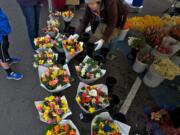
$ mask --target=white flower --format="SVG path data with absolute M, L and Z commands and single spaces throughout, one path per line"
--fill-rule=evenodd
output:
M 89 91 L 89 95 L 95 97 L 97 96 L 97 91 L 94 89 L 93 89 Z
M 81 72 L 81 76 L 84 76 L 86 72 L 86 69 L 84 68 L 82 68 Z
M 33 66 L 35 68 L 39 67 L 38 66 L 34 61 Z
M 99 74 L 98 72 L 95 76 L 96 78 L 100 78 L 101 76 L 100 72 Z
M 133 41 L 138 38 L 134 37 L 129 37 L 128 40 L 128 45 L 131 46 L 132 46 Z

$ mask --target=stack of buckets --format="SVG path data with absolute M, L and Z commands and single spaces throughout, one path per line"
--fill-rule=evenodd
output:
M 143 5 L 144 0 L 133 0 L 132 5 L 136 7 L 139 7 Z

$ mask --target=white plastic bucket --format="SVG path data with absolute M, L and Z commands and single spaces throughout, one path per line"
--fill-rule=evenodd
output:
M 133 66 L 133 70 L 137 73 L 141 73 L 146 69 L 148 65 L 143 63 L 142 62 L 137 59 L 139 58 L 136 58 L 136 60 Z
M 121 41 L 125 40 L 127 34 L 129 30 L 130 29 L 124 29 L 126 30 L 121 30 L 118 37 L 118 40 Z
M 144 84 L 149 87 L 154 88 L 159 86 L 164 80 L 164 78 L 154 71 L 153 67 L 151 66 L 146 74 L 143 79 Z

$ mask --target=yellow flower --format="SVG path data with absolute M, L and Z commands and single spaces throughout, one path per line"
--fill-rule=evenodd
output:
M 81 99 L 78 95 L 76 98 L 76 100 L 79 104 L 81 100 Z
M 44 112 L 43 116 L 42 116 L 45 121 L 48 121 L 49 119 L 49 118 L 48 114 L 45 114 Z
M 40 60 L 38 61 L 39 65 L 40 65 L 44 64 L 44 60 Z
M 98 135 L 106 135 L 106 133 L 102 130 L 101 129 L 98 131 Z
M 105 124 L 102 122 L 100 122 L 99 125 L 100 128 L 104 128 Z
M 55 105 L 55 109 L 59 109 L 59 105 Z
M 58 72 L 59 75 L 63 75 L 64 71 L 65 70 L 60 69 L 62 70 L 59 70 L 59 74 Z
M 59 122 L 61 120 L 60 116 L 56 116 L 56 122 Z
M 49 111 L 50 109 L 50 107 L 48 106 L 46 106 L 44 107 L 45 111 Z
M 54 96 L 50 96 L 48 97 L 47 97 L 43 100 L 48 101 L 52 101 L 56 98 Z
M 95 112 L 95 108 L 94 107 L 90 107 L 89 110 L 90 114 L 91 113 Z
M 53 132 L 49 130 L 48 130 L 46 134 L 47 135 L 53 135 Z

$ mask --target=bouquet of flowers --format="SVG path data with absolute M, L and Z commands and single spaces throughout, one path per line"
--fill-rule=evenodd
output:
M 96 116 L 95 117 L 92 122 L 91 127 L 91 135 L 128 135 L 130 130 L 130 126 L 129 126 L 118 121 L 112 119 L 108 112 L 104 112 Z
M 79 105 L 84 112 L 89 113 L 93 113 L 102 109 L 107 108 L 105 107 L 109 106 L 109 102 L 108 91 L 107 86 L 106 86 L 102 84 L 101 84 L 90 86 L 84 83 L 80 82 L 77 93 L 76 98 L 76 100 Z
M 87 83 L 91 83 L 99 79 L 103 76 L 105 75 L 106 71 L 106 70 L 101 69 L 98 64 L 99 63 L 93 60 L 93 59 L 88 56 L 86 56 L 82 63 L 79 64 L 79 66 L 75 66 L 76 71 L 79 76 L 80 80 L 83 82 Z
M 152 63 L 154 59 L 153 55 L 152 55 L 150 50 L 143 48 L 145 49 L 141 49 L 137 55 L 138 60 L 145 64 L 151 64 Z
M 173 80 L 176 76 L 180 75 L 180 67 L 179 67 L 172 62 L 169 58 L 163 58 L 165 59 L 160 59 L 154 62 L 152 66 L 153 66 L 153 67 L 156 72 L 157 73 L 163 77 L 164 78 L 169 80 Z
M 131 23 L 130 28 L 132 29 L 139 32 L 144 32 L 147 27 L 151 27 L 154 26 L 159 27 L 163 27 L 164 23 L 163 25 L 163 22 L 159 16 L 153 16 L 147 15 L 143 17 L 133 17 L 128 19 L 127 21 L 130 25 Z
M 48 68 L 41 66 L 39 66 L 38 71 L 39 69 L 39 74 L 41 85 L 44 88 L 48 91 L 51 92 L 56 92 L 61 91 L 71 86 L 70 82 L 72 81 L 72 80 L 69 69 L 67 65 L 62 66 L 64 67 L 59 67 L 55 65 L 53 66 Z
M 62 121 L 57 124 L 59 125 L 52 125 L 48 127 L 46 132 L 45 135 L 61 135 L 59 134 L 66 135 L 80 135 L 78 130 L 77 128 L 71 120 L 62 120 Z
M 172 37 L 178 41 L 180 42 L 180 27 L 175 27 L 171 29 L 169 33 L 171 37 Z
M 58 19 L 52 18 L 50 18 L 47 22 L 47 27 L 49 28 L 54 27 L 52 28 L 56 27 L 54 28 L 59 28 L 60 24 Z
M 50 66 L 54 64 L 55 63 L 56 63 L 58 56 L 58 54 L 56 54 L 50 49 L 46 50 L 37 50 L 37 54 L 34 55 L 35 60 L 34 64 L 33 64 L 35 68 L 39 66 L 39 65 Z
M 38 49 L 43 49 L 52 48 L 53 46 L 51 43 L 51 37 L 47 35 L 47 36 L 35 38 L 34 40 L 35 48 Z
M 64 20 L 64 21 L 69 22 L 73 19 L 74 15 L 75 14 L 71 11 L 70 10 L 62 12 L 62 16 Z
M 144 38 L 130 37 L 128 39 L 128 45 L 133 48 L 137 50 L 139 50 L 145 46 L 145 39 Z
M 154 26 L 156 27 L 147 27 L 144 32 L 144 36 L 146 40 L 147 43 L 153 47 L 156 47 L 160 45 L 163 39 L 166 35 L 166 33 L 162 28 L 158 27 Z
M 53 96 L 49 96 L 49 97 L 44 98 L 44 101 L 35 101 L 35 105 L 39 113 L 40 119 L 42 121 L 50 124 L 54 124 L 59 123 L 59 122 L 67 117 L 72 114 L 68 106 L 67 100 L 66 100 L 65 96 L 61 97 L 55 96 L 57 97 Z
M 63 47 L 65 52 L 66 58 L 66 62 L 68 62 L 74 57 L 78 54 L 83 51 L 83 42 L 78 42 L 76 37 L 74 36 L 70 36 L 67 40 L 63 40 Z
M 64 52 L 63 46 L 62 45 L 62 41 L 66 39 L 66 36 L 62 34 L 58 33 L 58 34 L 54 39 L 53 41 L 52 39 L 52 43 L 55 48 L 56 46 L 56 49 L 60 52 Z
M 55 27 L 47 27 L 42 30 L 48 35 L 53 38 L 57 36 L 59 32 L 59 29 Z

